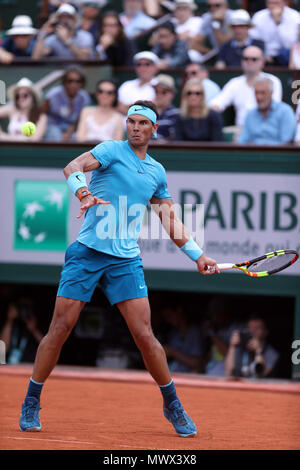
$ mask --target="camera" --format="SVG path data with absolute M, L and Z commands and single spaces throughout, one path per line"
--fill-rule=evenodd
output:
M 265 368 L 264 364 L 258 361 L 254 360 L 251 364 L 247 365 L 244 365 L 241 370 L 242 376 L 247 377 L 254 377 L 261 378 L 264 376 Z

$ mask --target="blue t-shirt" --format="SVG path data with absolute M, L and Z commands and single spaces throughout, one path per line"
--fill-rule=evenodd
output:
M 97 205 L 89 208 L 79 234 L 78 241 L 95 250 L 123 258 L 132 258 L 140 254 L 140 250 L 137 242 L 139 235 L 146 207 L 153 196 L 159 198 L 171 198 L 167 188 L 166 175 L 163 166 L 147 154 L 143 161 L 134 152 L 127 141 L 105 141 L 91 150 L 92 155 L 100 162 L 101 166 L 92 172 L 92 176 L 89 188 L 93 195 L 111 203 L 107 205 Z

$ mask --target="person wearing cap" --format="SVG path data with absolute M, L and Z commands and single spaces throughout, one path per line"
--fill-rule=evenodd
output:
M 194 15 L 197 6 L 193 0 L 175 0 L 173 7 L 173 17 L 172 21 L 175 25 L 175 29 L 178 38 L 186 42 L 190 48 L 192 45 L 192 39 L 197 35 L 202 23 L 202 17 Z
M 120 14 L 120 20 L 123 25 L 125 33 L 127 37 L 133 39 L 140 34 L 145 31 L 154 27 L 156 22 L 154 19 L 144 13 L 143 9 L 144 5 L 144 0 L 123 0 L 123 10 Z
M 222 70 L 228 66 L 241 66 L 241 59 L 243 50 L 247 47 L 251 45 L 259 47 L 264 51 L 264 42 L 258 39 L 251 38 L 249 35 L 249 29 L 251 26 L 251 19 L 249 13 L 245 10 L 240 9 L 233 11 L 230 20 L 230 25 L 232 30 L 233 38 L 221 46 L 219 53 L 216 60 L 215 67 Z
M 18 15 L 13 20 L 11 28 L 7 31 L 0 48 L 0 62 L 8 64 L 12 62 L 15 57 L 19 57 L 30 58 L 36 41 L 35 37 L 38 31 L 37 29 L 33 28 L 32 21 L 30 17 L 26 15 Z
M 47 118 L 46 114 L 42 113 L 40 106 L 40 101 L 41 97 L 40 92 L 29 79 L 24 77 L 14 85 L 8 89 L 8 93 L 9 103 L 0 107 L 0 118 L 8 118 L 9 121 L 6 133 L 0 127 L 0 140 L 21 141 L 29 141 L 36 142 L 42 140 L 47 128 Z M 34 135 L 30 137 L 27 137 L 22 134 L 22 125 L 29 121 L 33 122 L 36 126 L 36 131 Z
M 156 43 L 152 50 L 159 58 L 158 68 L 161 70 L 177 67 L 183 67 L 187 65 L 190 61 L 188 51 L 188 47 L 185 41 L 178 39 L 174 26 L 172 22 L 168 21 L 169 22 L 164 23 L 157 28 Z
M 152 80 L 156 75 L 158 70 L 157 66 L 159 59 L 152 51 L 143 51 L 134 55 L 134 65 L 137 78 L 126 81 L 120 86 L 118 93 L 119 106 L 118 109 L 123 114 L 127 114 L 128 108 L 131 103 L 139 99 L 149 100 L 153 101 L 155 97 L 155 92 L 152 86 Z
M 37 40 L 32 56 L 35 60 L 48 56 L 64 59 L 75 59 L 84 60 L 93 58 L 95 54 L 93 36 L 88 32 L 77 28 L 78 17 L 75 8 L 69 4 L 63 4 L 55 14 L 51 15 L 48 21 L 42 27 L 38 35 Z
M 102 6 L 107 2 L 100 0 L 82 0 L 80 4 L 81 22 L 80 26 L 83 31 L 87 31 L 93 36 L 94 42 L 95 47 L 98 42 L 100 26 L 100 14 Z
M 263 40 L 266 48 L 265 53 L 267 65 L 287 66 L 289 62 L 289 52 L 292 46 L 297 42 L 298 36 L 298 28 L 300 13 L 294 9 L 287 6 L 285 0 L 266 0 L 266 8 L 255 13 L 252 18 L 253 28 L 251 28 L 250 34 L 252 38 Z
M 155 97 L 154 102 L 156 105 L 159 115 L 158 121 L 157 140 L 164 140 L 168 141 L 174 139 L 175 133 L 175 125 L 179 110 L 172 104 L 176 93 L 175 82 L 174 78 L 172 76 L 165 74 L 158 74 L 153 80 L 153 85 L 155 92 Z
M 153 332 L 151 322 L 151 312 L 138 241 L 148 203 L 159 217 L 166 232 L 179 250 L 194 262 L 194 268 L 204 275 L 214 274 L 208 267 L 219 273 L 216 261 L 206 256 L 176 214 L 174 204 L 169 191 L 164 167 L 147 153 L 152 135 L 158 130 L 157 118 L 158 114 L 154 103 L 144 100 L 138 100 L 129 107 L 126 122 L 127 140 L 111 140 L 103 142 L 73 159 L 64 169 L 64 175 L 71 191 L 81 204 L 78 218 L 85 215 L 77 240 L 68 247 L 57 293 L 53 316 L 48 332 L 40 343 L 22 408 L 19 424 L 21 431 L 32 432 L 41 430 L 40 413 L 40 400 L 43 387 L 56 364 L 62 347 L 69 336 L 86 302 L 90 302 L 98 282 L 111 305 L 115 305 L 124 319 L 142 357 L 146 368 L 157 385 L 157 389 L 162 395 L 163 415 L 173 426 L 179 437 L 191 437 L 197 435 L 197 428 L 184 409 L 178 397 L 175 385 L 169 370 L 165 351 Z M 135 422 L 142 430 L 146 427 L 145 415 Z M 87 183 L 85 172 L 92 172 L 91 183 Z M 126 397 L 122 397 L 119 406 L 126 406 Z M 85 399 L 81 406 L 90 407 Z M 110 422 L 99 426 L 109 428 Z M 49 427 L 57 425 L 49 423 Z

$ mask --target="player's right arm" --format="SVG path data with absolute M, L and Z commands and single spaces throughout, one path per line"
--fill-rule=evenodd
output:
M 109 204 L 109 202 L 96 197 L 92 195 L 88 189 L 84 173 L 95 170 L 101 165 L 99 161 L 93 156 L 91 152 L 85 152 L 78 157 L 73 160 L 65 167 L 63 171 L 66 178 L 71 189 L 81 202 L 80 214 L 76 218 L 80 218 L 88 208 L 94 205 L 99 204 Z M 76 184 L 78 185 L 78 189 L 76 191 Z

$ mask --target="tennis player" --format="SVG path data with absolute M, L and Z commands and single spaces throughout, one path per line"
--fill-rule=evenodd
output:
M 196 426 L 184 410 L 177 396 L 175 386 L 169 371 L 164 349 L 155 337 L 151 329 L 150 309 L 140 252 L 137 242 L 141 224 L 136 223 L 136 218 L 125 214 L 123 205 L 125 200 L 128 208 L 128 214 L 135 214 L 140 209 L 140 220 L 149 201 L 153 205 L 170 237 L 181 250 L 195 262 L 200 273 L 207 274 L 210 265 L 219 273 L 215 260 L 208 258 L 192 238 L 183 224 L 174 214 L 173 203 L 167 187 L 166 176 L 163 166 L 150 156 L 147 152 L 149 141 L 158 128 L 157 120 L 158 116 L 155 105 L 148 101 L 138 101 L 129 108 L 126 123 L 128 141 L 110 141 L 104 142 L 70 162 L 63 171 L 71 190 L 80 201 L 80 212 L 78 216 L 86 215 L 77 240 L 68 247 L 58 289 L 53 317 L 47 334 L 40 343 L 22 410 L 19 424 L 21 431 L 40 431 L 40 396 L 44 383 L 57 363 L 61 349 L 77 321 L 80 313 L 86 302 L 90 301 L 98 282 L 112 305 L 116 304 L 124 318 L 142 356 L 147 369 L 160 388 L 163 399 L 163 414 L 172 424 L 178 435 L 184 437 L 197 435 Z M 89 189 L 84 172 L 93 171 Z

